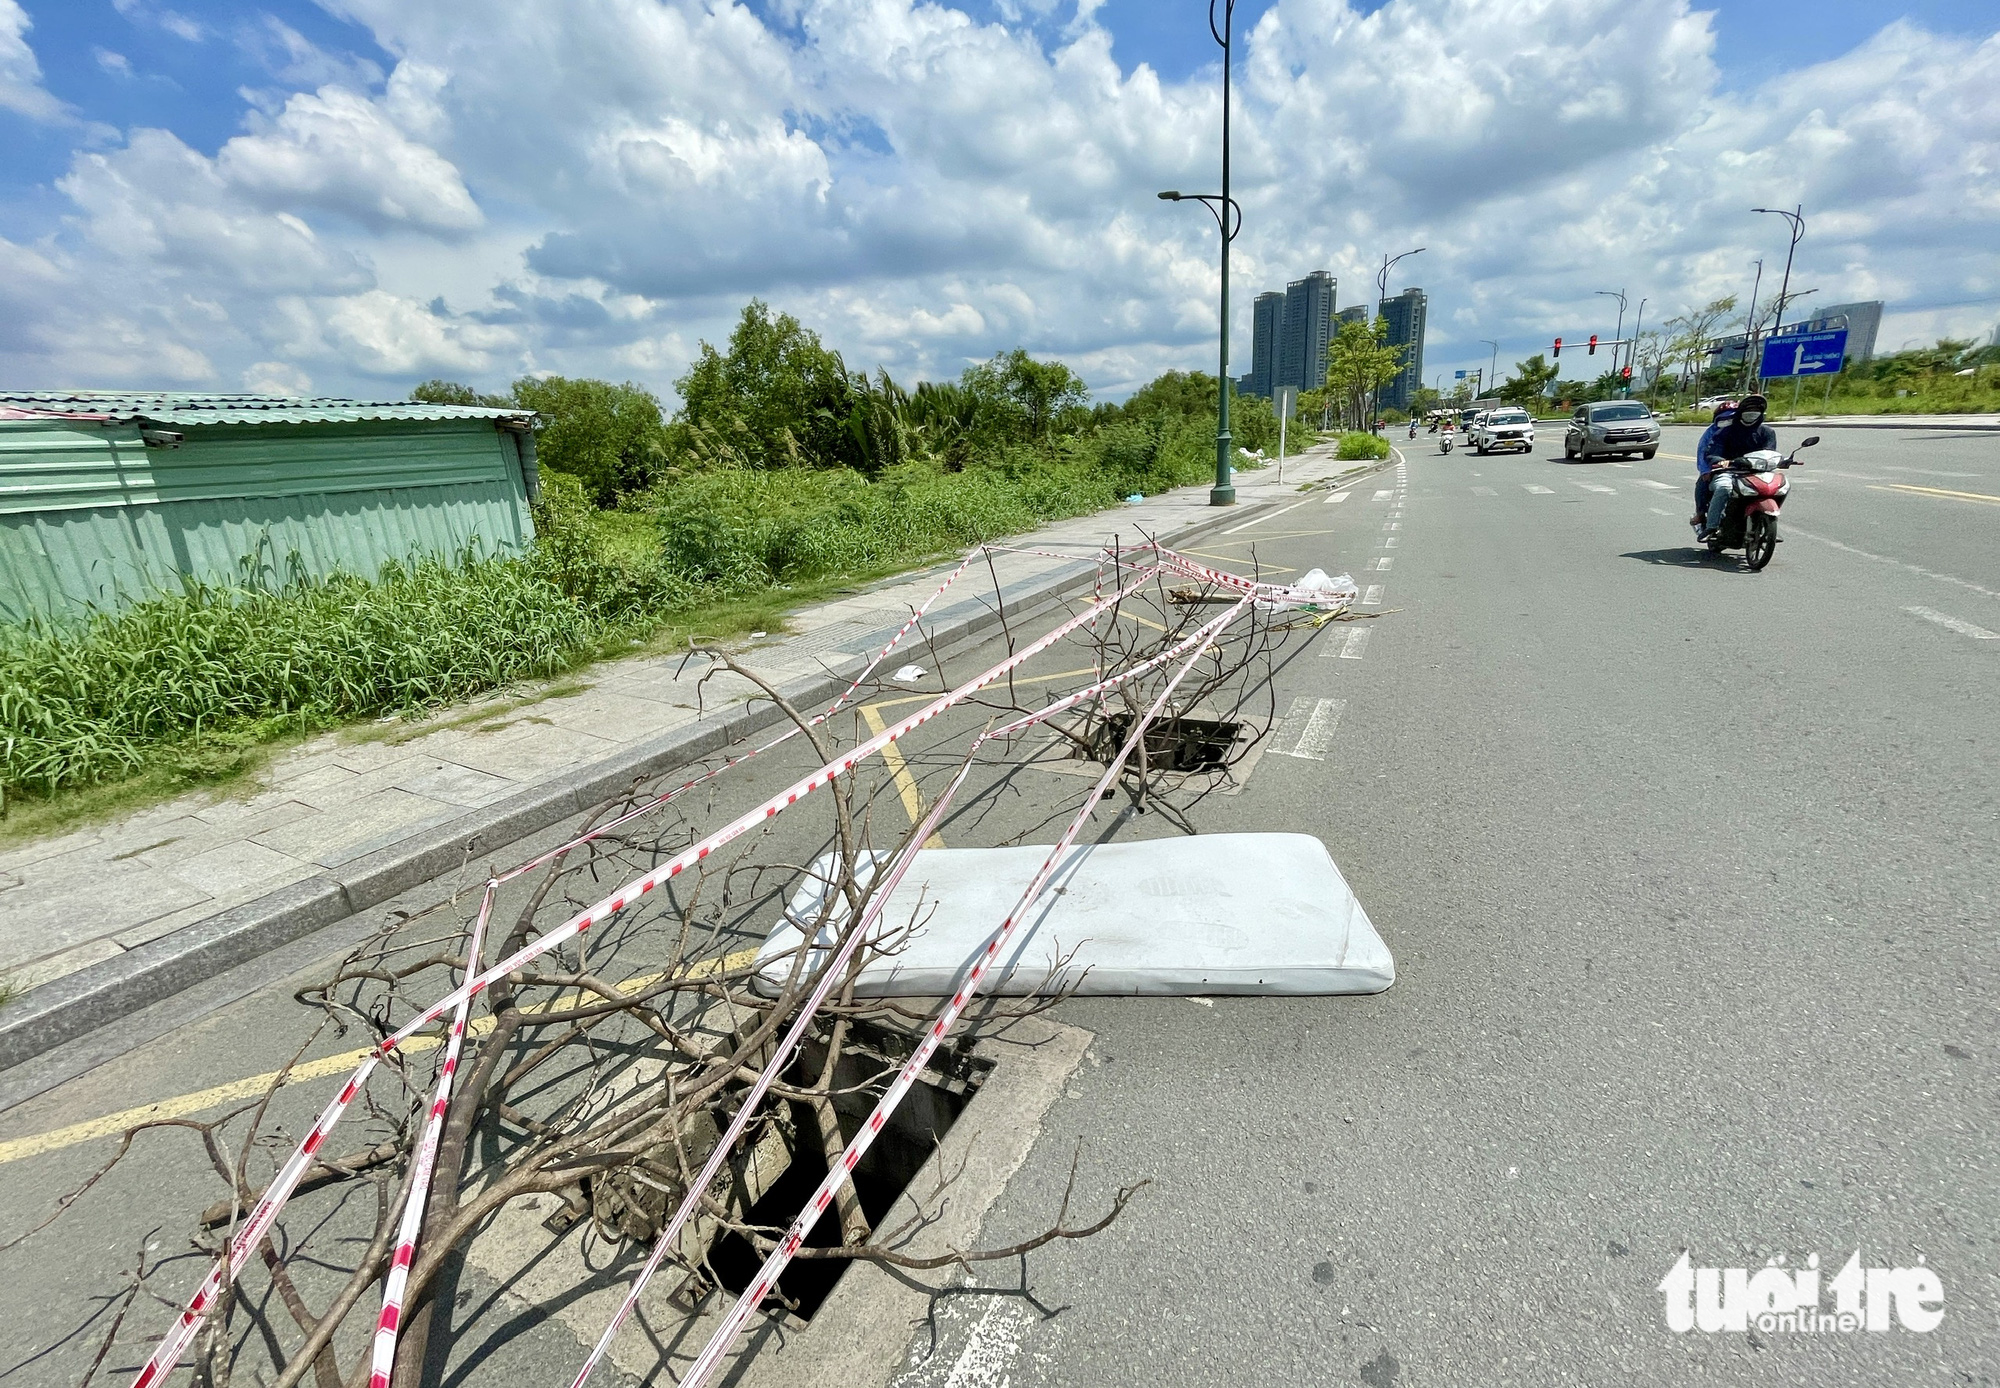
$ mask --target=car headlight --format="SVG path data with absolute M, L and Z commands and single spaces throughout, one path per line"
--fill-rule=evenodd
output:
M 1592 424 L 1587 427 L 1587 432 L 1594 437 L 1601 438 L 1605 436 L 1606 429 L 1604 425 Z

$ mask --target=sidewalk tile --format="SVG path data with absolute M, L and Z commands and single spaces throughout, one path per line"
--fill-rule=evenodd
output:
M 218 900 L 252 896 L 251 888 L 268 889 L 307 877 L 315 870 L 311 864 L 250 840 L 237 840 L 161 866 L 171 876 Z
M 465 809 L 389 786 L 363 798 L 258 836 L 254 842 L 288 856 L 327 867 L 337 866 L 381 848 L 409 834 L 459 816 Z

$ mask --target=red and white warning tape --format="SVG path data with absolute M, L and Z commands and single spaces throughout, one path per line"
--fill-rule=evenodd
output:
M 432 1102 L 419 1143 L 389 1271 L 384 1283 L 383 1302 L 371 1348 L 370 1388 L 389 1388 L 408 1279 L 425 1213 L 426 1204 L 462 1044 L 470 1014 L 469 998 L 456 1008 Z M 496 886 L 489 881 L 470 938 L 465 972 L 468 978 L 477 973 Z
M 1115 778 L 1149 722 L 1208 645 L 1254 601 L 1259 605 L 1321 604 L 1329 598 L 1327 591 L 1261 583 L 1207 568 L 1152 542 L 1136 549 L 1159 556 L 1156 563 L 1128 568 L 1132 580 L 986 671 L 814 772 L 483 972 L 475 969 L 494 888 L 556 855 L 557 849 L 490 881 L 472 944 L 467 980 L 378 1044 L 360 1063 L 251 1210 L 226 1256 L 216 1261 L 189 1304 L 134 1379 L 134 1388 L 149 1388 L 171 1371 L 213 1308 L 225 1280 L 233 1283 L 267 1234 L 324 1141 L 385 1055 L 450 1010 L 457 1014 L 419 1160 L 435 1163 L 436 1143 L 471 1000 L 494 982 L 614 915 L 686 869 L 947 710 L 1137 592 L 1164 567 L 1243 591 L 1243 600 L 1163 655 L 1063 698 L 1030 716 L 980 736 L 978 742 L 1021 730 L 1158 665 L 1198 640 L 1201 645 L 1138 724 L 1025 898 L 971 972 L 968 983 L 887 1095 L 840 1170 L 834 1172 L 803 1219 L 807 1231 L 873 1137 L 959 1013 L 1018 919 L 1045 885 L 1056 858 L 1072 841 L 1105 785 Z M 375 1341 L 372 1366 L 378 1376 L 392 1363 L 403 1289 L 421 1225 L 423 1191 L 428 1179 L 415 1184 L 399 1232 L 399 1241 Z M 966 558 L 814 724 L 832 715 L 915 625 L 929 607 L 965 570 L 977 553 Z M 617 819 L 620 824 L 794 736 L 796 728 Z M 728 1330 L 730 1340 L 776 1278 L 774 1272 L 738 1304 L 742 1313 Z M 931 829 L 971 768 L 969 759 L 925 822 Z M 611 1338 L 609 1330 L 577 1381 L 581 1383 Z M 877 898 L 883 902 L 908 863 L 904 862 Z M 780 1247 L 787 1262 L 804 1234 Z M 610 829 L 608 824 L 577 840 L 573 847 Z M 910 860 L 927 832 L 911 839 Z M 725 1140 L 711 1156 L 726 1156 L 730 1144 Z M 826 968 L 821 983 L 837 975 L 837 968 Z M 856 941 L 867 934 L 865 927 L 854 932 Z M 748 1103 L 738 1116 L 748 1122 Z M 703 1185 L 691 1189 L 688 1204 Z M 620 1320 L 638 1293 L 636 1287 Z M 806 1015 L 794 1027 L 801 1031 Z M 663 1234 L 660 1249 L 671 1238 Z
M 495 877 L 497 884 L 509 882 L 664 805 L 692 789 L 800 735 L 800 728 L 792 724 L 772 739 L 722 763 L 612 819 L 565 844 L 549 850 Z M 963 574 L 982 550 L 974 548 L 913 613 L 884 647 L 874 655 L 828 708 L 808 721 L 815 728 L 836 714 L 875 669 L 888 657 L 935 603 Z
M 1056 701 L 1005 726 L 983 732 L 973 741 L 957 772 L 880 879 L 869 883 L 869 898 L 859 921 L 846 931 L 831 959 L 818 967 L 818 979 L 777 1048 L 743 1098 L 730 1125 L 687 1190 L 673 1216 L 658 1235 L 646 1261 L 573 1382 L 572 1388 L 582 1388 L 630 1315 L 678 1235 L 746 1131 L 769 1087 L 787 1066 L 821 1005 L 841 979 L 853 954 L 863 941 L 874 938 L 873 926 L 921 848 L 939 828 L 983 743 L 1020 732 L 1178 657 L 1198 643 L 1205 648 L 1223 628 L 1240 615 L 1249 598 L 1154 657 Z
M 943 1006 L 871 1114 L 737 1301 L 681 1381 L 681 1388 L 704 1388 L 734 1343 L 750 1315 L 756 1310 L 924 1068 L 981 984 L 987 972 L 1043 890 L 1105 791 L 1115 782 L 1129 756 L 1182 679 L 1193 669 L 1225 626 L 1237 618 L 1253 599 L 1247 596 L 1203 629 L 1204 639 L 1135 724 L 1124 743 L 1011 912 L 973 962 L 957 993 Z
M 254 1207 L 226 1258 L 218 1260 L 168 1335 L 164 1337 L 134 1380 L 134 1388 L 148 1388 L 172 1369 L 210 1310 L 225 1279 L 233 1283 L 292 1193 L 319 1148 L 381 1058 L 442 1015 L 466 1003 L 490 985 L 619 912 L 723 846 L 781 813 L 786 808 L 1051 646 L 1091 619 L 1100 604 L 1094 604 L 1011 656 L 807 776 L 726 825 L 454 989 L 379 1043 L 363 1060 Z M 1101 604 L 1107 606 L 1135 593 L 1152 575 L 1150 569 Z

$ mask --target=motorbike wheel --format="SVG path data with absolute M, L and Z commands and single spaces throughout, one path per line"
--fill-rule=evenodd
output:
M 1775 552 L 1776 536 L 1775 520 L 1767 514 L 1757 513 L 1748 518 L 1745 540 L 1745 566 L 1752 572 L 1759 571 L 1769 563 Z

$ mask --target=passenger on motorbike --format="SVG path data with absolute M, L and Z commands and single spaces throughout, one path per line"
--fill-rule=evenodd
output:
M 1699 528 L 1704 523 L 1709 502 L 1715 462 L 1712 446 L 1717 433 L 1725 423 L 1734 418 L 1736 408 L 1732 405 L 1718 405 L 1714 411 L 1711 424 L 1706 428 L 1697 446 L 1696 458 L 1698 475 L 1695 486 L 1695 511 L 1691 522 Z
M 1765 421 L 1767 401 L 1761 394 L 1752 394 L 1740 400 L 1735 419 L 1718 427 L 1710 448 L 1717 469 L 1758 450 L 1777 450 L 1777 441 L 1773 431 Z M 1726 511 L 1730 487 L 1712 485 L 1702 538 L 1719 529 Z

